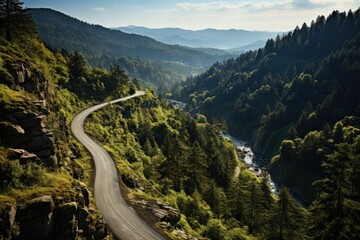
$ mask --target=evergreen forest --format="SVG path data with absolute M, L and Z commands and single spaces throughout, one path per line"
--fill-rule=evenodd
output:
M 61 14 L 51 10 L 27 10 L 19 0 L 0 0 L 0 239 L 116 239 L 96 206 L 94 196 L 95 165 L 89 153 L 71 133 L 70 125 L 74 117 L 83 110 L 93 105 L 128 96 L 139 90 L 144 91 L 145 95 L 115 104 L 109 104 L 88 116 L 84 126 L 85 132 L 106 150 L 112 158 L 120 179 L 120 190 L 126 201 L 143 219 L 166 239 L 211 239 L 215 240 L 262 239 L 356 239 L 360 237 L 359 210 L 360 179 L 359 167 L 360 145 L 359 96 L 360 84 L 356 81 L 360 74 L 360 11 L 344 13 L 334 11 L 328 18 L 320 17 L 309 26 L 304 25 L 287 34 L 268 40 L 265 47 L 213 65 L 206 72 L 175 85 L 168 96 L 187 102 L 186 112 L 175 107 L 168 101 L 155 95 L 155 91 L 142 85 L 144 79 L 131 78 L 123 66 L 134 71 L 154 71 L 155 79 L 159 71 L 166 71 L 166 61 L 178 61 L 175 55 L 180 54 L 184 61 L 210 61 L 207 54 L 192 56 L 195 50 L 159 44 L 153 40 L 116 32 L 127 44 L 122 46 L 120 39 L 113 42 L 122 52 L 131 51 L 136 41 L 140 40 L 139 46 L 150 45 L 147 55 L 156 52 L 163 63 L 156 65 L 147 56 L 117 58 L 85 40 L 58 37 L 59 46 L 54 46 L 44 28 L 37 20 L 41 14 Z M 258 176 L 246 166 L 232 141 L 221 136 L 226 124 L 230 132 L 252 141 L 258 150 L 272 157 L 269 172 L 284 184 L 276 195 L 271 191 L 269 175 Z M 71 34 L 70 25 L 86 31 L 95 28 L 106 37 L 110 30 L 63 18 L 69 29 L 61 34 Z M 309 200 L 308 206 L 300 206 L 292 196 L 295 191 Z M 106 66 L 96 62 L 97 57 L 106 60 Z

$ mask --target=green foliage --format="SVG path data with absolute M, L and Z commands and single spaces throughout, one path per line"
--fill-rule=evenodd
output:
M 187 109 L 195 114 L 202 113 L 209 119 L 225 119 L 231 133 L 251 142 L 269 157 L 276 156 L 271 167 L 271 173 L 284 184 L 294 190 L 299 195 L 310 202 L 316 195 L 317 189 L 311 184 L 324 173 L 321 166 L 326 154 L 331 153 L 334 145 L 329 142 L 342 143 L 342 126 L 337 126 L 331 136 L 329 131 L 322 136 L 317 136 L 327 126 L 333 128 L 335 124 L 349 117 L 359 118 L 360 87 L 358 79 L 360 72 L 360 8 L 354 12 L 350 11 L 348 13 L 335 11 L 327 17 L 319 16 L 309 27 L 305 24 L 300 28 L 271 40 L 262 49 L 247 52 L 234 59 L 215 64 L 203 74 L 188 79 L 172 91 L 172 97 L 187 103 Z M 358 121 L 352 121 L 348 126 L 358 127 Z
M 175 45 L 164 44 L 147 37 L 133 34 L 128 34 L 117 30 L 113 30 L 97 25 L 92 25 L 50 9 L 32 9 L 31 14 L 36 24 L 43 41 L 53 48 L 58 50 L 65 49 L 72 52 L 80 51 L 85 55 L 89 62 L 94 67 L 105 68 L 109 70 L 111 65 L 118 64 L 133 78 L 137 78 L 147 86 L 155 86 L 161 92 L 167 91 L 170 83 L 180 82 L 186 78 L 204 71 L 212 64 L 217 61 L 220 61 L 230 56 L 229 54 L 219 55 L 215 55 L 196 49 Z
M 324 172 L 321 167 L 329 154 L 334 154 L 337 144 L 353 144 L 357 136 L 359 136 L 359 128 L 352 126 L 354 125 L 358 125 L 358 118 L 351 117 L 353 118 L 346 118 L 338 122 L 332 128 L 330 125 L 326 125 L 322 131 L 313 131 L 308 133 L 303 139 L 299 138 L 295 138 L 294 140 L 284 140 L 281 145 L 280 154 L 274 157 L 272 163 L 272 171 L 277 175 L 281 175 L 281 179 L 288 187 L 295 187 L 302 192 L 306 192 L 303 196 L 308 199 L 314 199 L 317 191 L 321 190 L 321 185 L 313 185 L 312 183 L 317 180 L 324 177 Z
M 37 33 L 35 25 L 25 9 L 23 9 L 23 2 L 16 0 L 0 0 L 0 35 L 5 36 L 7 41 L 12 41 L 20 38 L 37 36 Z
M 360 154 L 359 150 L 360 142 L 360 136 L 357 136 L 352 144 L 348 143 L 340 143 L 335 145 L 336 147 L 334 153 L 327 155 L 323 165 L 326 175 L 324 179 L 320 180 L 315 183 L 321 186 L 323 190 L 318 196 L 310 208 L 311 215 L 309 221 L 310 236 L 314 239 L 345 239 L 354 239 L 358 237 L 360 233 L 359 222 L 360 224 L 359 213 L 359 205 L 360 207 L 359 196 L 360 191 L 359 184 L 360 180 L 359 159 Z
M 287 188 L 283 188 L 279 194 L 279 200 L 277 201 L 272 221 L 273 221 L 273 226 L 275 230 L 273 238 L 276 239 L 303 239 L 305 233 L 305 228 L 304 223 L 306 215 L 300 208 L 295 201 Z
M 225 227 L 221 221 L 222 220 L 215 219 L 211 219 L 206 226 L 206 229 L 204 230 L 203 235 L 211 239 L 216 240 L 221 240 L 225 238 L 227 228 Z

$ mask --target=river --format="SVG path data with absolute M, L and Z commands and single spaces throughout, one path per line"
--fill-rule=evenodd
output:
M 281 184 L 273 181 L 270 175 L 267 170 L 268 165 L 268 161 L 265 157 L 260 154 L 255 154 L 250 145 L 245 141 L 239 139 L 229 134 L 225 134 L 221 133 L 222 137 L 229 139 L 233 142 L 236 147 L 241 159 L 247 166 L 249 170 L 255 173 L 258 177 L 262 177 L 264 174 L 268 174 L 270 182 L 269 182 L 272 192 L 276 195 L 278 194 Z M 174 107 L 184 110 L 186 104 L 182 102 L 168 99 L 172 103 Z M 292 193 L 296 202 L 302 207 L 305 207 L 308 203 L 298 196 Z M 238 169 L 234 170 L 238 172 Z
M 266 162 L 264 157 L 258 154 L 254 154 L 253 150 L 252 149 L 247 142 L 239 139 L 231 135 L 227 134 L 222 134 L 222 138 L 230 139 L 234 144 L 235 145 L 240 158 L 246 165 L 250 171 L 254 172 L 256 176 L 261 177 L 266 173 L 269 177 L 269 182 L 271 189 L 274 194 L 278 194 L 278 189 L 277 185 L 271 178 L 270 174 L 268 174 L 265 163 Z

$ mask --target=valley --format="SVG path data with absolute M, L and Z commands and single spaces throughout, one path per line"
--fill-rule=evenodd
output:
M 57 240 L 106 239 L 174 239 L 247 240 L 358 239 L 360 235 L 359 201 L 360 191 L 360 81 L 360 9 L 349 3 L 331 3 L 340 9 L 345 5 L 355 10 L 338 11 L 314 1 L 303 3 L 296 1 L 249 4 L 222 2 L 161 3 L 156 2 L 120 3 L 88 1 L 86 5 L 71 1 L 38 2 L 13 0 L 0 1 L 0 239 L 53 239 Z M 279 20 L 286 15 L 289 21 L 297 21 L 319 11 L 328 13 L 287 31 L 290 23 Z M 261 17 L 273 24 L 275 31 L 256 31 L 234 30 L 232 26 L 267 26 Z M 154 27 L 128 27 L 117 30 L 112 26 L 125 26 L 131 24 Z M 190 30 L 205 24 L 210 24 L 203 30 Z M 162 27 L 165 18 L 169 26 L 179 25 L 184 27 Z M 212 26 L 226 26 L 221 29 L 209 28 Z

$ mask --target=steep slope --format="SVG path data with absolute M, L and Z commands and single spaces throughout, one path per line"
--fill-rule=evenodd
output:
M 68 55 L 52 52 L 40 41 L 36 33 L 23 32 L 22 36 L 13 34 L 10 41 L 0 32 L 0 239 L 107 239 L 111 233 L 95 207 L 91 192 L 94 170 L 89 153 L 83 149 L 70 133 L 69 128 L 72 118 L 87 106 L 132 94 L 139 86 L 131 81 L 119 67 L 113 67 L 108 71 L 87 66 L 85 57 L 78 53 Z M 266 180 L 262 181 L 265 187 L 261 189 L 258 180 L 239 160 L 232 143 L 222 138 L 218 129 L 200 117 L 198 121 L 191 116 L 156 98 L 151 90 L 146 90 L 146 96 L 119 104 L 110 104 L 102 110 L 91 114 L 85 125 L 86 132 L 98 141 L 112 157 L 118 172 L 122 195 L 154 229 L 173 239 L 199 237 L 236 239 L 240 237 L 254 240 L 246 226 L 252 218 L 249 212 L 239 211 L 245 207 L 234 204 L 240 192 L 245 204 L 250 197 L 249 186 L 259 191 L 258 201 L 269 195 L 269 204 L 275 204 Z M 239 175 L 248 185 L 238 184 L 239 179 L 233 177 L 236 165 L 243 169 Z M 278 212 L 275 207 L 258 210 L 253 215 L 258 217 L 263 213 Z M 252 224 L 255 234 L 265 234 L 265 230 L 258 228 L 258 224 Z M 301 212 L 297 209 L 295 214 L 301 216 Z M 290 225 L 284 229 L 290 233 Z M 116 187 L 116 194 L 121 194 Z M 270 223 L 264 220 L 261 224 Z
M 224 59 L 231 55 L 216 55 L 208 54 L 198 50 L 180 46 L 163 44 L 150 38 L 138 35 L 124 33 L 120 31 L 108 29 L 98 25 L 91 25 L 56 11 L 48 9 L 31 9 L 31 14 L 36 24 L 41 37 L 49 46 L 58 50 L 65 49 L 69 51 L 78 51 L 83 53 L 92 66 L 106 68 L 117 63 L 121 63 L 118 58 L 127 56 L 132 57 L 131 61 L 136 62 L 137 65 L 144 66 L 145 72 L 139 75 L 135 75 L 126 65 L 122 65 L 127 72 L 133 77 L 138 77 L 145 82 L 158 86 L 163 83 L 179 81 L 193 73 L 199 73 L 215 62 Z M 152 71 L 157 68 L 164 69 L 158 74 L 163 76 L 160 82 L 157 78 L 158 70 Z M 148 62 L 144 65 L 143 60 Z M 164 75 L 169 75 L 170 72 L 170 76 L 164 77 Z M 141 57 L 140 61 L 137 57 Z
M 262 41 L 263 43 L 270 38 L 275 38 L 278 33 L 274 32 L 250 31 L 233 29 L 223 30 L 214 29 L 192 30 L 186 30 L 178 28 L 165 28 L 155 29 L 133 26 L 126 27 L 122 27 L 114 28 L 124 32 L 129 33 L 137 34 L 150 37 L 162 42 L 170 44 L 177 44 L 192 47 L 212 48 L 227 49 L 239 48 L 256 42 L 257 41 Z M 257 45 L 250 49 L 255 50 Z
M 221 64 L 215 64 L 206 73 L 190 79 L 173 91 L 173 96 L 188 102 L 189 110 L 202 113 L 211 118 L 225 119 L 232 133 L 252 141 L 257 149 L 264 152 L 270 156 L 281 153 L 274 161 L 272 171 L 284 184 L 291 187 L 308 200 L 313 199 L 316 192 L 312 183 L 316 179 L 320 178 L 322 160 L 329 152 L 316 153 L 315 149 L 296 148 L 298 143 L 283 142 L 284 139 L 294 139 L 303 138 L 315 130 L 320 131 L 331 128 L 339 121 L 345 121 L 344 125 L 358 127 L 357 121 L 343 120 L 351 116 L 356 120 L 359 116 L 359 84 L 357 80 L 360 71 L 359 58 L 360 9 L 355 12 L 343 13 L 335 11 L 326 18 L 320 15 L 309 27 L 305 24 L 280 38 L 268 40 L 264 48 L 246 53 L 235 59 L 231 59 Z M 298 151 L 298 156 L 283 154 L 285 146 L 290 147 L 291 151 Z M 324 140 L 331 140 L 332 136 L 328 135 Z

